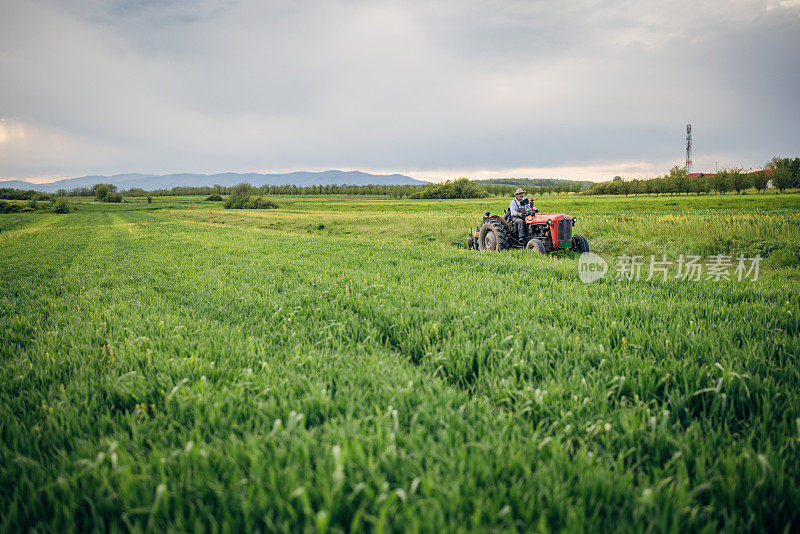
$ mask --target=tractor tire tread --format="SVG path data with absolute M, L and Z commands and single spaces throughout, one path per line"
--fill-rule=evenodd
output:
M 539 254 L 545 254 L 546 250 L 544 243 L 540 240 L 536 238 L 531 238 L 527 243 L 525 248 L 530 251 Z
M 478 238 L 478 248 L 482 251 L 488 250 L 485 245 L 485 236 L 488 231 L 494 231 L 496 238 L 496 243 L 493 249 L 498 251 L 508 249 L 508 233 L 505 227 L 499 222 L 493 219 L 489 219 L 480 227 Z
M 589 252 L 589 248 L 588 241 L 586 237 L 580 234 L 575 234 L 573 237 L 573 251 L 580 253 L 584 253 Z

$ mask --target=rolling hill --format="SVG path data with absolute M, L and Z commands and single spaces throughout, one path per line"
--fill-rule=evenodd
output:
M 0 181 L 0 188 L 9 188 L 47 192 L 52 193 L 62 189 L 68 190 L 81 187 L 89 187 L 98 183 L 112 183 L 122 190 L 137 188 L 147 190 L 170 189 L 174 187 L 210 186 L 217 184 L 229 187 L 244 182 L 255 186 L 270 185 L 294 185 L 301 186 L 324 185 L 424 185 L 428 183 L 401 174 L 379 175 L 356 171 L 327 170 L 320 172 L 312 172 L 300 171 L 283 174 L 231 173 L 206 174 L 186 173 L 164 175 L 142 174 L 120 174 L 109 176 L 98 175 L 59 180 L 53 182 L 36 184 L 18 180 Z

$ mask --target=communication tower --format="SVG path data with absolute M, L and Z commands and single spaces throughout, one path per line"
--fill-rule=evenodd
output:
M 691 156 L 692 148 L 692 126 L 690 122 L 686 127 L 686 160 L 685 167 L 687 174 L 691 172 L 692 166 L 692 154 Z

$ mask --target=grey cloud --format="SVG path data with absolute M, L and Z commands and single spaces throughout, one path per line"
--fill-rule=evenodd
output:
M 505 1 L 437 2 L 174 2 L 99 1 L 71 3 L 8 1 L 0 24 L 0 116 L 30 127 L 29 143 L 0 144 L 0 175 L 14 177 L 49 172 L 84 174 L 88 172 L 247 171 L 333 167 L 409 169 L 519 167 L 578 165 L 593 162 L 682 159 L 682 128 L 689 119 L 695 124 L 697 157 L 755 166 L 777 153 L 800 152 L 798 88 L 800 81 L 800 7 L 751 1 L 688 3 L 587 1 L 565 3 Z M 56 138 L 73 148 L 65 152 L 48 150 Z

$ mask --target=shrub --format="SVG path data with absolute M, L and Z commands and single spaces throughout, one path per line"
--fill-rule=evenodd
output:
M 73 210 L 72 209 L 65 197 L 61 197 L 53 200 L 50 210 L 54 213 L 64 214 L 69 213 Z
M 22 205 L 16 203 L 0 201 L 0 213 L 6 214 L 11 213 L 17 213 L 21 211 Z
M 108 184 L 96 184 L 93 188 L 96 201 L 106 201 L 107 198 L 110 192 L 110 188 Z
M 209 196 L 204 200 L 207 201 L 221 201 L 225 200 L 223 198 L 220 194 L 214 193 Z
M 239 184 L 232 189 L 230 196 L 225 203 L 224 207 L 227 209 L 273 209 L 279 207 L 276 203 L 258 194 L 258 190 L 249 184 Z
M 225 208 L 232 209 L 243 208 L 243 204 L 249 200 L 250 196 L 256 193 L 256 189 L 252 185 L 245 183 L 234 186 L 231 190 L 230 195 L 225 203 Z
M 274 209 L 278 207 L 277 203 L 264 197 L 260 196 L 251 196 L 244 206 L 245 209 Z
M 121 194 L 117 192 L 117 187 L 112 184 L 96 184 L 92 186 L 91 190 L 97 201 L 108 202 L 121 202 L 122 198 Z
M 72 208 L 65 198 L 51 198 L 49 205 L 38 203 L 33 200 L 23 203 L 8 202 L 0 201 L 0 214 L 19 213 L 51 212 L 56 213 L 68 213 L 72 211 Z
M 0 199 L 15 200 L 28 200 L 32 199 L 41 200 L 50 200 L 53 196 L 38 191 L 30 190 L 20 190 L 9 188 L 0 188 Z
M 257 195 L 252 195 L 250 196 L 241 197 L 234 199 L 228 199 L 225 204 L 225 208 L 230 209 L 274 209 L 279 206 L 273 201 Z
M 147 198 L 147 202 L 148 204 L 152 203 L 152 197 L 150 196 L 145 197 Z

